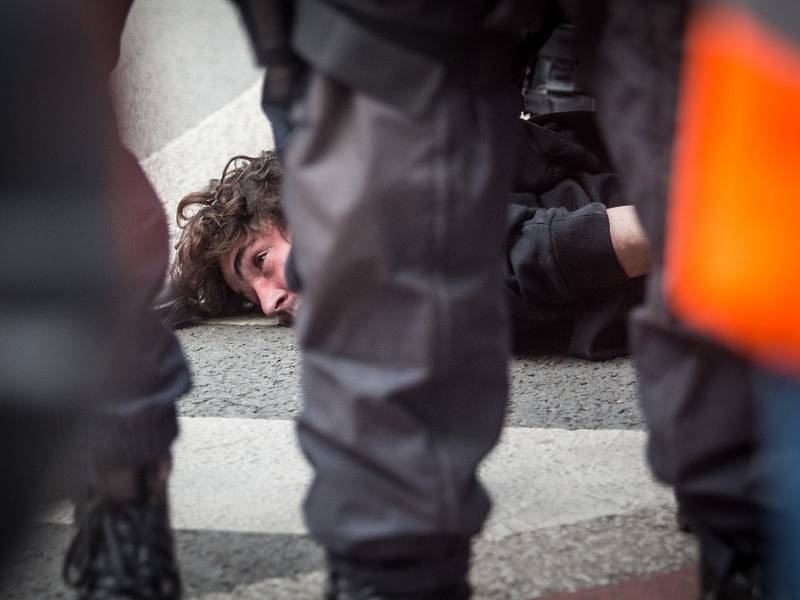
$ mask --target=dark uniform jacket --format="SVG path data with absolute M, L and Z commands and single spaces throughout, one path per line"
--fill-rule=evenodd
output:
M 609 164 L 591 112 L 570 112 L 545 115 L 520 122 L 521 148 L 510 200 L 505 271 L 505 281 L 511 310 L 516 347 L 521 351 L 555 352 L 593 360 L 602 360 L 627 353 L 626 315 L 631 307 L 640 302 L 643 291 L 642 278 L 632 280 L 627 277 L 617 259 L 611 241 L 606 208 L 623 205 L 618 181 Z

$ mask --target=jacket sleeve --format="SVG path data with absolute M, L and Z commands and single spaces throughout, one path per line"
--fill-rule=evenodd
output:
M 571 211 L 563 207 L 543 208 L 530 201 L 522 204 L 513 202 L 509 208 L 509 232 L 507 241 L 506 284 L 512 296 L 512 312 L 518 317 L 540 321 L 569 315 L 595 290 L 627 285 L 628 279 L 618 261 L 611 242 L 606 206 L 596 201 Z

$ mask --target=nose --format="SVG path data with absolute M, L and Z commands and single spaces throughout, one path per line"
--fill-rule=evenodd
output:
M 278 316 L 287 309 L 289 299 L 291 294 L 287 290 L 271 287 L 269 288 L 265 287 L 256 290 L 262 312 L 269 317 L 274 317 Z

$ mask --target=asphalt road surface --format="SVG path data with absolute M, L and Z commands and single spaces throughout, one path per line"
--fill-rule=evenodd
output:
M 482 476 L 495 498 L 495 509 L 475 548 L 472 577 L 478 599 L 526 600 L 683 570 L 697 557 L 693 542 L 675 529 L 672 493 L 652 481 L 644 461 L 645 437 L 636 398 L 635 374 L 628 360 L 593 363 L 555 357 L 516 358 L 511 365 L 512 393 L 503 440 L 483 466 Z M 183 431 L 177 449 L 172 487 L 173 517 L 188 599 L 317 599 L 324 576 L 321 550 L 306 535 L 299 507 L 310 471 L 296 447 L 292 420 L 300 410 L 298 353 L 292 330 L 262 318 L 212 322 L 178 332 L 194 370 L 195 389 L 179 403 Z M 232 7 L 220 0 L 138 0 L 125 31 L 121 62 L 114 78 L 123 135 L 154 184 L 171 219 L 178 199 L 220 173 L 228 157 L 272 147 L 272 136 L 258 108 L 260 79 Z M 69 508 L 57 507 L 41 521 L 16 557 L 10 582 L 0 592 L 1 599 L 59 599 L 71 597 L 59 582 L 60 563 L 69 538 Z

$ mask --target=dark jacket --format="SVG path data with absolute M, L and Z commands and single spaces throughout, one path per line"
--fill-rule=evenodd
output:
M 643 279 L 629 280 L 616 257 L 611 241 L 606 208 L 623 205 L 617 178 L 612 170 L 590 111 L 546 115 L 520 122 L 521 148 L 510 200 L 505 276 L 517 349 L 522 351 L 555 352 L 593 360 L 602 360 L 627 353 L 626 315 L 631 307 L 640 302 L 643 291 Z
M 391 0 L 233 0 L 239 8 L 250 35 L 258 62 L 267 67 L 262 100 L 268 105 L 288 106 L 302 87 L 303 63 L 331 78 L 409 114 L 421 114 L 452 79 L 474 87 L 505 85 L 511 82 L 514 48 L 522 30 L 552 30 L 557 10 L 553 1 L 520 2 L 516 0 Z M 381 69 L 369 68 L 377 64 Z

